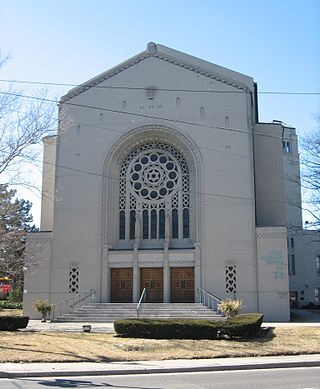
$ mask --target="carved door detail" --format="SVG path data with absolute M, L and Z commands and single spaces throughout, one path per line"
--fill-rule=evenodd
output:
M 132 268 L 115 268 L 111 270 L 111 302 L 115 303 L 118 302 L 132 302 L 133 296 L 133 272 Z
M 171 302 L 186 302 L 184 303 L 194 302 L 194 267 L 187 267 L 185 268 L 171 268 Z
M 141 279 L 140 286 L 141 292 L 146 287 L 146 302 L 153 303 L 163 303 L 163 268 L 141 268 Z

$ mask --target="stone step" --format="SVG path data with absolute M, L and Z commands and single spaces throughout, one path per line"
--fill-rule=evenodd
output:
M 137 318 L 136 303 L 91 303 L 77 309 L 72 313 L 61 315 L 56 318 L 57 321 L 71 321 L 112 322 L 120 319 L 133 318 Z M 199 303 L 143 303 L 140 308 L 139 315 L 140 318 L 151 318 L 160 319 L 181 318 L 201 319 L 210 320 L 217 320 L 221 319 L 221 315 Z

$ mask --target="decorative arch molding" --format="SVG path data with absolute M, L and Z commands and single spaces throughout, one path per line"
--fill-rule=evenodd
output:
M 194 215 L 194 230 L 192 238 L 194 242 L 198 242 L 200 235 L 200 212 L 201 208 L 200 203 L 199 188 L 201 188 L 201 174 L 202 158 L 198 148 L 190 137 L 175 129 L 161 125 L 145 125 L 134 129 L 122 135 L 113 145 L 106 156 L 103 167 L 102 194 L 102 245 L 108 245 L 112 247 L 117 243 L 117 234 L 119 230 L 118 217 L 118 207 L 115 207 L 115 202 L 119 197 L 119 177 L 121 164 L 134 149 L 146 143 L 161 142 L 169 145 L 175 148 L 185 159 L 189 167 L 191 180 L 190 181 L 190 190 L 194 196 L 190 206 L 191 210 Z

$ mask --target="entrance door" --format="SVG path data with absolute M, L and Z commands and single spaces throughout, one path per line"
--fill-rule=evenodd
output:
M 146 288 L 146 302 L 151 303 L 163 303 L 163 268 L 141 268 L 141 280 L 140 285 L 141 293 L 144 288 Z
M 296 291 L 290 291 L 290 308 L 298 308 L 298 292 Z
M 185 268 L 171 268 L 171 302 L 186 302 L 184 303 L 194 302 L 194 267 L 187 267 Z
M 133 272 L 132 268 L 111 268 L 111 302 L 115 303 L 116 302 L 132 302 L 133 298 Z

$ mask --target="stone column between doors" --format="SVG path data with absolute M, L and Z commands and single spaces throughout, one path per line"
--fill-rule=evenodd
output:
M 140 272 L 138 260 L 138 244 L 134 244 L 133 259 L 133 302 L 137 303 L 139 301 L 140 295 Z
M 168 247 L 168 243 L 164 243 L 163 262 L 163 302 L 165 303 L 169 303 L 170 301 L 170 271 L 169 262 Z

